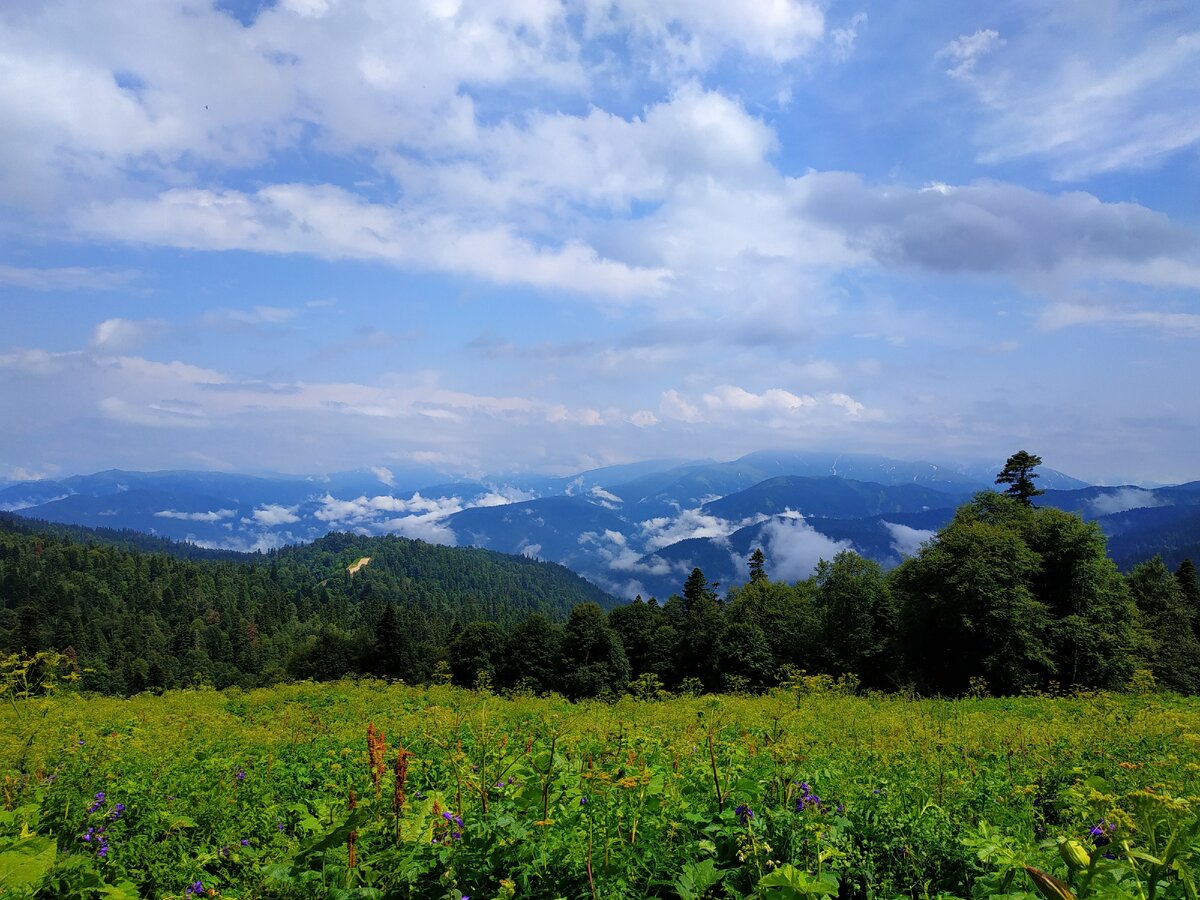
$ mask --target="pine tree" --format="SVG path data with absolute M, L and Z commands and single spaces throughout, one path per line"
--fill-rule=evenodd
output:
M 761 548 L 756 548 L 750 558 L 749 571 L 750 583 L 756 583 L 765 582 L 767 578 L 765 566 L 765 557 Z
M 1040 477 L 1032 470 L 1043 463 L 1041 458 L 1022 450 L 1008 458 L 1004 467 L 996 477 L 995 484 L 1009 484 L 1005 493 L 1018 500 L 1026 506 L 1031 506 L 1032 497 L 1045 494 L 1044 490 L 1038 489 L 1033 485 L 1033 479 Z

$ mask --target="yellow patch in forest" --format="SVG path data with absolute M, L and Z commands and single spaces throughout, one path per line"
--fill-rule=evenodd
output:
M 351 576 L 357 573 L 358 571 L 371 562 L 371 557 L 362 557 L 355 563 L 347 567 L 347 571 Z

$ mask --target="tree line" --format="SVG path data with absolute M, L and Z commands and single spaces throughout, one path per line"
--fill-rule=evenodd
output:
M 1171 572 L 1157 556 L 1122 575 L 1108 557 L 1101 529 L 1067 512 L 1034 506 L 1037 456 L 1016 454 L 997 478 L 1006 493 L 981 492 L 917 553 L 890 572 L 848 550 L 818 564 L 812 577 L 791 583 L 772 580 L 761 548 L 748 559 L 749 580 L 722 594 L 695 568 L 675 595 L 612 606 L 609 597 L 560 566 L 476 550 L 437 547 L 403 539 L 332 534 L 310 545 L 275 552 L 253 561 L 191 560 L 26 531 L 0 531 L 0 650 L 25 654 L 56 649 L 76 661 L 85 688 L 115 694 L 199 684 L 257 686 L 288 679 L 370 674 L 417 683 L 440 679 L 503 690 L 561 693 L 573 699 L 635 693 L 763 690 L 798 672 L 843 677 L 863 688 L 954 695 L 977 690 L 1006 695 L 1031 690 L 1123 689 L 1135 678 L 1183 693 L 1200 693 L 1200 582 L 1190 559 Z M 351 574 L 348 564 L 368 555 L 373 561 Z

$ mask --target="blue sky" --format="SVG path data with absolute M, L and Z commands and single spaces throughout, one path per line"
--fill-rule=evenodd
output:
M 1189 2 L 854 3 L 769 0 L 747 5 L 695 0 L 281 1 L 277 3 L 49 2 L 0 8 L 0 478 L 44 477 L 111 467 L 314 471 L 427 462 L 454 472 L 559 471 L 660 456 L 729 458 L 759 448 L 832 449 L 961 462 L 988 461 L 1026 447 L 1055 467 L 1092 480 L 1195 480 L 1200 439 L 1200 8 Z

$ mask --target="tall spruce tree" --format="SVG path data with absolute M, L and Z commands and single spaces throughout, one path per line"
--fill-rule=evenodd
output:
M 995 483 L 1009 485 L 1005 492 L 1009 496 L 1013 497 L 1026 506 L 1032 506 L 1032 497 L 1044 494 L 1044 490 L 1035 487 L 1033 480 L 1039 477 L 1033 470 L 1042 463 L 1042 458 L 1022 450 L 1009 457 L 1000 473 L 996 477 Z

